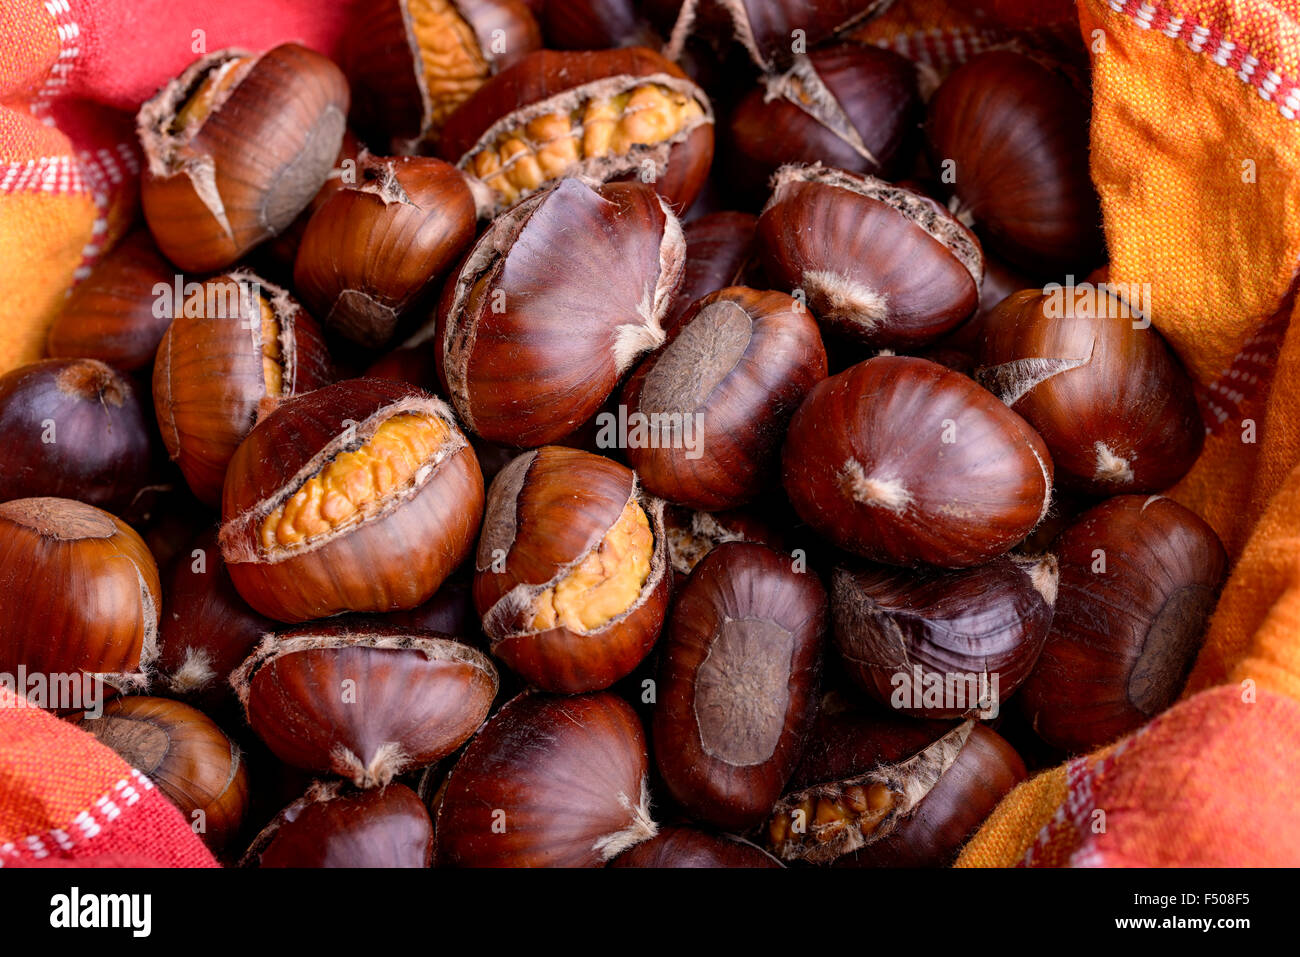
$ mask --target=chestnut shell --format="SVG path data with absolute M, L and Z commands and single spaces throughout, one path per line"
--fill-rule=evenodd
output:
M 429 598 L 470 552 L 482 513 L 483 481 L 474 454 L 445 404 L 410 385 L 378 378 L 343 381 L 286 401 L 256 426 L 231 459 L 224 490 L 221 547 L 232 579 L 241 596 L 258 612 L 284 622 L 300 622 L 348 611 L 380 612 L 414 608 Z M 278 549 L 268 556 L 258 541 L 259 522 L 337 454 L 360 443 L 384 421 L 400 412 L 423 412 L 440 418 L 450 427 L 450 437 L 431 469 L 420 471 L 414 484 L 389 496 L 378 510 L 354 524 L 296 548 Z
M 1055 545 L 1061 572 L 1057 612 L 1042 654 L 1018 699 L 1037 734 L 1054 747 L 1077 753 L 1103 745 L 1137 728 L 1171 705 L 1180 693 L 1194 663 L 1207 624 L 1227 572 L 1227 555 L 1215 532 L 1193 512 L 1170 499 L 1157 496 L 1117 496 L 1089 510 L 1061 534 Z
M 659 685 L 652 735 L 656 764 L 670 796 L 696 820 L 739 832 L 761 822 L 779 796 L 797 762 L 816 709 L 823 635 L 827 622 L 827 594 L 814 573 L 793 571 L 790 558 L 761 545 L 735 542 L 716 546 L 695 568 L 674 604 L 661 656 Z
M 643 728 L 630 705 L 609 692 L 565 697 L 526 693 L 506 704 L 477 734 L 452 771 L 435 807 L 437 866 L 484 867 L 598 867 L 656 833 L 657 827 L 649 816 L 648 765 Z
M 864 362 L 816 385 L 792 421 L 783 452 L 783 482 L 794 508 L 805 521 L 836 546 L 879 562 L 898 565 L 928 564 L 953 568 L 975 566 L 1005 552 L 1027 536 L 1048 510 L 1053 468 L 1044 442 L 1023 419 L 965 376 L 923 359 L 884 355 Z

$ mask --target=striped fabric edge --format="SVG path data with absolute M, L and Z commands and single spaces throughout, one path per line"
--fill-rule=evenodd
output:
M 136 804 L 145 793 L 155 790 L 153 783 L 137 770 L 131 769 L 128 777 L 119 780 L 101 796 L 75 815 L 66 827 L 50 829 L 42 833 L 28 835 L 18 840 L 0 844 L 0 867 L 25 859 L 44 860 L 56 852 L 66 853 L 99 836 L 106 826 L 110 826 L 120 817 L 124 810 Z
M 1230 39 L 1217 27 L 1204 25 L 1193 18 L 1172 13 L 1164 4 L 1137 0 L 1105 0 L 1111 10 L 1132 20 L 1140 29 L 1157 31 L 1172 39 L 1184 42 L 1192 52 L 1203 55 L 1221 67 L 1232 70 L 1242 82 L 1254 88 L 1261 98 L 1274 104 L 1285 119 L 1294 120 L 1300 113 L 1300 80 L 1283 74 L 1274 64 L 1267 63 Z

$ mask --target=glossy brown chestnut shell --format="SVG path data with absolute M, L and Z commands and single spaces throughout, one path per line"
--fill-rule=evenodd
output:
M 783 484 L 795 509 L 813 528 L 838 547 L 879 562 L 898 565 L 928 564 L 953 568 L 976 566 L 1008 550 L 1027 535 L 1047 512 L 1052 484 L 1052 461 L 1042 440 L 1022 418 L 968 378 L 925 359 L 885 355 L 863 362 L 816 385 L 792 421 L 783 452 Z
M 431 764 L 454 752 L 484 722 L 498 687 L 497 672 L 486 655 L 451 637 L 394 627 L 338 625 L 298 629 L 269 638 L 230 677 L 252 728 L 278 758 L 293 767 L 345 777 L 358 787 L 384 787 L 399 773 Z
M 1124 302 L 1098 287 L 1058 287 L 1012 294 L 984 320 L 980 366 L 975 377 L 1033 425 L 1050 450 L 1061 485 L 1089 495 L 1161 491 L 1173 485 L 1193 466 L 1203 446 L 1205 430 L 1191 379 L 1159 332 L 1146 319 L 1132 315 Z
M 415 305 L 474 238 L 476 215 L 475 200 L 463 176 L 453 166 L 429 157 L 362 157 L 356 185 L 340 189 L 315 212 L 304 233 L 294 268 L 294 288 L 324 325 L 367 348 L 383 346 L 392 336 L 402 315 Z
M 525 200 L 492 223 L 444 291 L 436 329 L 438 372 L 462 422 L 484 439 L 531 448 L 564 438 L 593 417 L 637 358 L 664 342 L 663 322 L 682 271 L 686 247 L 678 220 L 651 188 L 638 184 L 609 184 L 593 189 L 575 179 L 566 179 L 554 188 Z
M 164 683 L 171 693 L 196 700 L 207 708 L 234 700 L 228 677 L 255 649 L 264 635 L 276 628 L 274 621 L 253 611 L 238 594 L 222 559 L 215 527 L 200 534 L 179 555 L 163 591 L 163 612 L 160 623 L 161 654 L 158 666 Z
M 1104 258 L 1100 206 L 1089 175 L 1088 100 L 1059 71 L 1030 56 L 1008 49 L 979 53 L 949 75 L 930 100 L 926 129 L 933 166 L 942 171 L 948 163 L 958 218 L 973 225 L 991 251 L 1015 265 L 1032 272 L 1061 272 L 1073 268 L 1085 272 Z
M 550 446 L 516 457 L 492 482 L 475 564 L 474 599 L 494 656 L 542 690 L 572 693 L 604 689 L 632 671 L 649 652 L 661 630 L 668 602 L 669 582 L 661 503 L 642 492 L 633 471 L 608 459 L 579 450 Z M 586 604 L 599 600 L 594 587 L 564 596 L 569 583 L 581 580 L 608 588 L 629 572 L 633 549 L 613 540 L 626 525 L 629 513 L 643 514 L 653 541 L 638 558 L 645 576 L 639 587 L 635 581 L 623 582 L 622 599 L 587 620 Z M 538 624 L 543 609 L 550 606 L 560 612 Z
M 756 64 L 766 69 L 789 63 L 803 47 L 798 47 L 794 40 L 801 39 L 806 47 L 810 48 L 848 30 L 887 8 L 892 0 L 818 0 L 814 3 L 803 0 L 683 0 L 670 40 L 669 55 L 677 56 L 689 35 L 697 33 L 714 40 L 736 39 L 750 55 Z
M 822 47 L 796 57 L 790 69 L 765 77 L 760 86 L 750 91 L 731 114 L 729 129 L 731 146 L 751 181 L 764 179 L 784 164 L 817 162 L 856 173 L 867 173 L 892 181 L 905 174 L 914 161 L 923 111 L 916 66 L 903 56 L 883 48 L 850 43 Z
M 395 783 L 381 789 L 352 791 L 337 782 L 314 784 L 303 797 L 290 804 L 255 838 L 239 865 L 246 867 L 329 868 L 428 868 L 433 852 L 433 826 L 426 808 L 411 788 Z
M 146 159 L 141 196 L 145 217 L 161 251 L 184 271 L 204 272 L 223 269 L 259 243 L 285 230 L 320 190 L 340 149 L 348 106 L 348 86 L 342 72 L 326 57 L 296 44 L 282 44 L 259 56 L 231 48 L 201 57 L 140 108 L 136 126 Z M 193 102 L 195 96 L 207 101 L 203 107 Z
M 902 569 L 862 564 L 836 568 L 832 577 L 831 604 L 835 641 L 850 677 L 874 699 L 905 714 L 937 719 L 973 716 L 996 718 L 1003 703 L 1030 674 L 1046 639 L 1056 599 L 1058 574 L 1055 558 L 1049 555 L 1031 559 L 1004 555 L 976 568 L 958 570 Z
M 476 735 L 452 771 L 434 809 L 438 866 L 479 867 L 599 867 L 656 833 L 657 827 L 649 815 L 648 762 L 643 729 L 632 707 L 616 695 L 607 692 L 565 697 L 527 693 L 506 704 Z
M 773 177 L 774 191 L 758 222 L 758 237 L 765 273 L 773 284 L 804 298 L 825 329 L 854 341 L 876 347 L 912 347 L 934 340 L 971 316 L 978 305 L 984 258 L 975 237 L 934 200 L 878 179 L 814 165 L 784 167 Z
M 688 826 L 662 827 L 654 838 L 637 845 L 610 862 L 609 866 L 619 868 L 779 868 L 783 865 L 763 849 L 741 838 L 725 834 L 718 834 Z
M 758 263 L 755 233 L 758 218 L 748 213 L 724 211 L 706 215 L 684 224 L 683 231 L 686 244 L 686 257 L 681 283 L 674 296 L 664 327 L 671 336 L 685 313 L 697 300 L 715 291 L 732 286 L 746 285 L 755 288 L 765 288 Z
M 1214 530 L 1190 510 L 1163 496 L 1118 496 L 1087 511 L 1056 540 L 1061 575 L 1056 615 L 1040 660 L 1017 698 L 1038 735 L 1057 748 L 1073 752 L 1087 751 L 1134 730 L 1171 705 L 1178 696 L 1193 665 L 1227 570 L 1227 555 Z
M 681 505 L 706 510 L 733 508 L 751 501 L 775 482 L 780 446 L 790 419 L 812 386 L 827 376 L 826 354 L 815 319 L 793 298 L 780 292 L 762 292 L 744 287 L 728 287 L 702 298 L 685 314 L 671 342 L 642 362 L 624 387 L 620 399 L 628 417 L 627 457 L 649 492 Z
M 663 42 L 645 18 L 641 16 L 636 0 L 546 0 L 541 6 L 540 20 L 547 47 L 551 49 L 570 50 L 593 50 L 636 45 L 659 48 Z
M 476 459 L 447 405 L 411 386 L 384 379 L 347 380 L 286 401 L 254 429 L 232 458 L 224 491 L 221 547 L 232 579 L 241 596 L 258 612 L 281 621 L 300 622 L 348 611 L 379 612 L 413 608 L 427 600 L 470 552 L 482 513 L 483 486 Z M 392 419 L 401 414 L 437 424 L 444 439 L 405 482 L 382 491 L 363 482 L 360 487 L 368 493 L 347 514 L 324 529 L 287 542 L 280 537 L 274 516 L 300 504 L 309 510 L 317 500 L 304 489 L 350 452 L 364 459 L 371 440 Z
M 143 687 L 157 654 L 157 620 L 161 600 L 158 570 L 143 540 L 128 525 L 106 512 L 81 502 L 58 498 L 29 498 L 0 503 L 0 593 L 11 597 L 0 620 L 0 672 L 14 676 L 22 665 L 28 674 L 96 676 L 121 689 Z
M 672 61 L 643 46 L 618 49 L 575 52 L 539 51 L 530 54 L 486 83 L 447 120 L 437 154 L 477 179 L 484 188 L 483 213 L 494 216 L 516 202 L 568 175 L 603 181 L 625 178 L 651 184 L 679 212 L 689 207 L 705 183 L 714 153 L 714 118 L 708 96 Z M 651 102 L 620 107 L 615 105 L 638 91 Z M 595 143 L 596 130 L 615 134 L 606 142 Z
M 219 505 L 228 462 L 261 415 L 287 397 L 315 390 L 333 380 L 333 367 L 319 328 L 287 291 L 246 270 L 237 270 L 186 289 L 182 301 L 176 305 L 176 317 L 161 341 L 153 372 L 153 400 L 159 428 L 170 457 L 176 462 L 194 495 L 207 505 Z
M 238 833 L 248 806 L 249 790 L 247 771 L 240 750 L 210 718 L 187 704 L 163 698 L 130 696 L 107 703 L 101 716 L 82 718 L 79 726 L 120 755 L 129 764 L 147 776 L 180 811 L 194 832 L 214 851 L 222 851 Z
M 426 152 L 436 143 L 447 117 L 492 75 L 543 45 L 535 16 L 521 0 L 379 0 L 367 7 L 366 15 L 354 18 L 344 49 L 344 64 L 354 95 L 352 121 L 372 144 L 402 154 Z
M 652 735 L 656 763 L 670 796 L 696 820 L 739 832 L 760 822 L 769 814 L 797 763 L 816 708 L 827 607 L 826 592 L 815 574 L 793 570 L 791 559 L 762 545 L 728 542 L 715 548 L 697 565 L 674 604 L 662 653 Z
M 851 711 L 820 715 L 804 757 L 765 827 L 768 848 L 781 860 L 841 866 L 941 867 L 950 865 L 969 836 L 1011 789 L 1027 777 L 1023 761 L 1009 744 L 986 726 L 970 720 L 960 724 L 916 721 Z
M 0 435 L 4 435 L 5 463 L 0 472 L 0 501 L 37 496 L 69 497 L 120 513 L 149 480 L 152 432 L 130 380 L 101 361 L 90 359 L 52 359 L 15 368 L 0 378 Z
M 170 311 L 157 308 L 158 298 L 154 287 L 160 283 L 171 285 L 175 270 L 159 253 L 147 229 L 139 228 L 126 235 L 94 268 L 88 277 L 76 285 L 49 330 L 46 347 L 47 355 L 57 358 L 87 358 L 100 360 L 124 372 L 146 368 L 154 359 L 158 345 L 173 317 Z

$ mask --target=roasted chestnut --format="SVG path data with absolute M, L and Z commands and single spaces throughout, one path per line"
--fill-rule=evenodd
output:
M 695 33 L 717 40 L 736 39 L 760 67 L 767 69 L 788 63 L 806 47 L 811 47 L 846 31 L 887 8 L 892 0 L 818 0 L 815 4 L 805 0 L 683 0 L 673 31 L 668 55 L 678 55 L 688 36 Z
M 109 702 L 99 717 L 84 717 L 79 726 L 118 754 L 129 764 L 147 776 L 180 811 L 193 831 L 215 852 L 221 851 L 238 833 L 249 803 L 248 775 L 239 749 L 210 718 L 187 704 L 163 698 L 130 696 Z
M 246 270 L 239 270 L 176 290 L 175 318 L 161 342 L 153 372 L 153 395 L 156 417 L 169 455 L 176 462 L 195 496 L 208 505 L 219 505 L 227 466 L 235 451 L 262 414 L 287 397 L 311 391 L 331 381 L 334 372 L 320 330 L 287 291 Z
M 1037 734 L 1054 747 L 1073 752 L 1091 750 L 1135 729 L 1170 706 L 1178 696 L 1195 661 L 1206 626 L 1227 572 L 1227 555 L 1215 532 L 1192 511 L 1164 496 L 1117 496 L 1087 511 L 1058 538 L 1055 548 L 1061 565 L 1057 611 L 1039 662 L 1020 692 L 1019 701 Z
M 1205 430 L 1191 379 L 1160 333 L 1104 287 L 1088 284 L 1072 288 L 1056 286 L 1012 294 L 984 320 L 980 365 L 975 377 L 1038 430 L 1051 453 L 1061 485 L 1092 495 L 1161 491 L 1173 485 L 1193 466 L 1203 446 Z
M 580 52 L 539 51 L 531 54 L 487 82 L 448 119 L 437 152 L 485 186 L 489 197 L 482 210 L 493 216 L 563 177 L 579 175 L 603 181 L 625 177 L 652 184 L 679 212 L 688 208 L 702 187 L 714 155 L 713 110 L 705 93 L 674 63 L 647 48 L 633 48 Z
M 145 217 L 162 253 L 184 271 L 207 272 L 227 267 L 254 246 L 287 228 L 325 182 L 342 142 L 348 105 L 348 86 L 343 74 L 328 58 L 297 44 L 283 44 L 261 55 L 233 48 L 201 57 L 142 106 L 137 117 L 137 128 L 146 161 L 141 196 Z
M 1026 422 L 967 377 L 924 359 L 883 355 L 857 365 L 816 385 L 793 419 L 783 451 L 783 484 L 800 517 L 836 546 L 876 561 L 899 565 L 929 564 L 956 569 L 981 564 L 1009 549 L 1026 536 L 1047 512 L 1052 485 L 1052 461 L 1042 440 Z
M 686 826 L 663 827 L 655 837 L 635 846 L 610 862 L 609 866 L 619 868 L 781 868 L 780 862 L 758 846 L 738 837 L 706 831 Z
M 771 484 L 777 470 L 780 445 L 791 417 L 810 389 L 827 375 L 826 354 L 815 320 L 795 299 L 781 292 L 761 292 L 743 287 L 729 287 L 702 298 L 683 316 L 672 342 L 642 362 L 623 389 L 620 412 L 626 415 L 628 427 L 625 439 L 628 459 L 650 492 L 687 507 L 708 510 L 731 508 L 750 502 Z
M 291 766 L 347 778 L 358 787 L 384 787 L 400 772 L 428 765 L 454 752 L 481 725 L 498 690 L 497 672 L 487 657 L 469 646 L 446 636 L 393 627 L 349 627 L 338 625 L 293 630 L 268 639 L 230 676 L 251 727 L 278 758 Z
M 820 716 L 806 753 L 792 777 L 790 787 L 767 820 L 767 845 L 780 860 L 847 866 L 941 867 L 950 865 L 966 840 L 1011 789 L 1027 777 L 1023 761 L 1008 743 L 984 725 L 970 720 L 958 725 L 884 717 L 849 710 Z
M 468 555 L 482 515 L 483 485 L 476 459 L 447 405 L 411 386 L 380 379 L 348 380 L 287 401 L 257 425 L 232 458 L 225 483 L 220 544 L 232 579 L 241 596 L 258 612 L 281 621 L 300 622 L 348 611 L 378 612 L 414 608 L 430 598 L 445 579 Z
M 474 596 L 493 655 L 537 687 L 550 691 L 578 692 L 604 689 L 633 670 L 654 644 L 665 617 L 669 585 L 661 503 L 640 491 L 633 471 L 601 456 L 563 447 L 548 447 L 516 457 L 492 482 L 475 564 Z
M 59 498 L 29 498 L 0 503 L 0 593 L 9 596 L 0 623 L 0 673 L 15 675 L 24 667 L 26 674 L 69 679 L 68 689 L 82 693 L 82 704 L 46 702 L 52 710 L 91 706 L 101 691 L 97 683 L 85 684 L 84 678 L 100 679 L 122 690 L 143 687 L 158 653 L 157 632 L 160 584 L 156 565 L 144 542 L 129 526 L 107 512 L 80 502 Z
M 401 317 L 465 249 L 474 237 L 476 218 L 475 200 L 463 176 L 452 166 L 430 157 L 362 157 L 355 186 L 339 188 L 314 214 L 304 233 L 294 268 L 294 289 L 326 326 L 369 349 L 384 345 L 392 336 Z
M 1062 272 L 1072 268 L 1085 272 L 1104 258 L 1100 206 L 1089 175 L 1088 100 L 1059 70 L 1039 59 L 1013 50 L 995 50 L 977 54 L 950 74 L 930 99 L 927 129 L 932 164 L 944 182 L 951 183 L 958 218 L 974 227 L 991 250 L 1014 265 L 1032 272 Z
M 49 330 L 46 347 L 47 355 L 57 358 L 87 358 L 100 360 L 126 373 L 144 368 L 154 360 L 158 345 L 173 317 L 171 310 L 158 308 L 157 284 L 171 286 L 175 269 L 161 257 L 147 229 L 140 228 L 131 232 L 100 260 L 88 277 L 76 285 Z
M 599 867 L 656 833 L 658 828 L 649 815 L 648 764 L 643 728 L 630 705 L 612 693 L 562 697 L 527 692 L 506 704 L 476 735 L 452 771 L 434 806 L 438 866 L 479 867 Z
M 433 852 L 433 829 L 428 812 L 411 788 L 395 783 L 381 789 L 350 791 L 338 782 L 314 784 L 305 795 L 285 808 L 255 839 L 240 862 L 242 867 L 333 868 L 428 868 Z
M 932 341 L 970 317 L 978 306 L 983 268 L 983 255 L 974 236 L 933 199 L 872 177 L 817 166 L 785 166 L 775 175 L 773 193 L 758 222 L 758 239 L 765 271 L 771 282 L 802 296 L 825 328 L 852 341 L 876 347 L 912 347 Z
M 852 42 L 822 47 L 796 57 L 790 69 L 766 76 L 760 86 L 750 91 L 732 113 L 729 125 L 730 145 L 749 183 L 760 183 L 783 165 L 794 163 L 818 163 L 895 181 L 912 166 L 919 143 L 923 109 L 915 64 L 891 50 Z
M 402 154 L 425 152 L 435 143 L 448 116 L 492 75 L 542 46 L 538 23 L 526 4 L 516 0 L 380 0 L 367 8 L 366 15 L 353 18 L 344 53 L 345 68 L 354 92 L 352 121 L 372 144 Z
M 275 622 L 253 611 L 238 594 L 222 559 L 215 528 L 198 535 L 180 554 L 163 591 L 163 611 L 160 624 L 161 655 L 158 666 L 168 691 L 214 708 L 233 699 L 228 677 L 256 648 L 263 636 L 274 629 Z
M 0 377 L 0 431 L 6 446 L 4 469 L 0 469 L 0 500 L 41 496 L 70 497 L 117 512 L 123 510 L 150 478 L 151 430 L 130 380 L 103 362 L 92 359 L 51 359 L 17 368 Z
M 790 558 L 759 544 L 728 543 L 717 546 L 697 565 L 674 604 L 663 647 L 652 734 L 656 765 L 672 798 L 696 820 L 732 830 L 744 830 L 761 822 L 772 809 L 797 762 L 816 709 L 823 637 L 827 621 L 827 594 L 815 574 L 793 570 Z
M 742 285 L 765 289 L 758 264 L 755 237 L 757 218 L 747 213 L 723 211 L 706 215 L 685 224 L 683 230 L 686 246 L 686 256 L 681 283 L 674 295 L 664 326 L 670 335 L 675 331 L 683 315 L 698 299 L 723 288 Z
M 1004 555 L 975 568 L 950 571 L 934 569 L 900 569 L 862 564 L 836 568 L 832 577 L 831 606 L 836 644 L 852 679 L 879 702 L 907 714 L 937 719 L 970 716 L 997 718 L 1003 701 L 1024 682 L 1037 660 L 1050 627 L 1057 593 L 1058 571 L 1054 556 L 1031 558 Z
M 520 203 L 486 229 L 457 275 L 445 286 L 435 335 L 439 374 L 462 422 L 484 439 L 531 448 L 563 438 L 592 418 L 636 359 L 664 342 L 663 322 L 682 271 L 685 249 L 680 223 L 648 185 L 621 183 L 592 188 L 576 179 L 566 179 L 553 188 Z

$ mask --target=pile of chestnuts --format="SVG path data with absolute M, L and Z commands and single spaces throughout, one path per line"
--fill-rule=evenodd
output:
M 1071 52 L 1014 45 L 979 53 L 944 76 L 854 35 L 882 3 L 775 0 L 382 0 L 351 35 L 339 64 L 296 44 L 205 54 L 140 108 L 143 220 L 74 291 L 48 334 L 48 359 L 0 375 L 0 425 L 9 455 L 0 477 L 0 593 L 0 672 L 92 676 L 99 706 L 48 703 L 153 779 L 224 863 L 252 866 L 943 866 L 1027 773 L 1133 732 L 1178 698 L 1227 571 L 1225 549 L 1203 520 L 1163 494 L 1196 462 L 1205 435 L 1191 378 L 1139 305 L 1102 281 L 1073 285 L 1106 262 L 1098 202 L 1088 175 L 1087 77 Z

